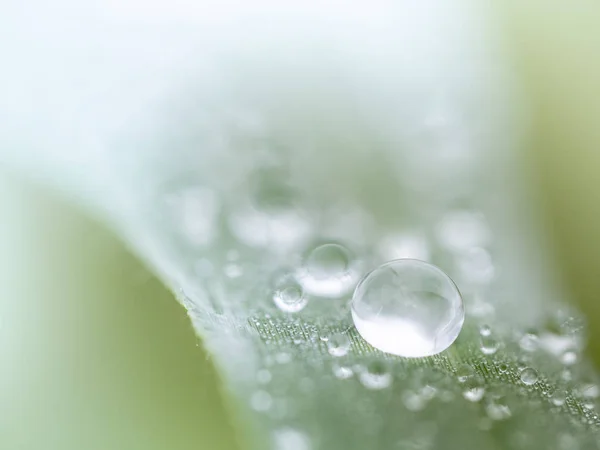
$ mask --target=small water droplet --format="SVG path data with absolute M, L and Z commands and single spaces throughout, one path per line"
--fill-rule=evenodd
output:
M 536 370 L 531 368 L 526 368 L 521 372 L 520 377 L 521 382 L 526 385 L 532 385 L 536 383 L 538 379 L 538 374 Z
M 485 393 L 484 383 L 482 378 L 478 376 L 474 376 L 466 380 L 466 381 L 463 385 L 463 397 L 469 401 L 473 402 L 477 402 L 481 400 Z
M 351 368 L 347 366 L 339 365 L 335 364 L 333 367 L 333 372 L 335 377 L 339 379 L 348 379 L 352 377 L 354 373 L 352 369 L 353 368 Z
M 310 251 L 305 258 L 303 265 L 297 274 L 298 281 L 307 293 L 315 296 L 337 298 L 347 294 L 354 286 L 358 280 L 359 274 L 356 266 L 358 262 L 346 247 L 335 243 L 328 243 L 319 246 Z
M 340 357 L 345 356 L 348 352 L 351 346 L 351 342 L 347 335 L 340 333 L 336 333 L 330 337 L 327 343 L 328 351 L 332 356 Z
M 361 372 L 359 376 L 361 382 L 366 388 L 374 390 L 384 389 L 390 386 L 392 382 L 392 376 L 386 364 L 379 361 L 374 361 L 367 366 L 366 370 Z
M 388 262 L 371 272 L 360 282 L 355 291 L 352 302 L 352 316 L 357 330 L 368 343 L 381 351 L 405 357 L 422 357 L 434 355 L 448 348 L 456 340 L 464 321 L 464 310 L 461 295 L 452 280 L 437 267 L 421 261 L 408 259 Z
M 498 367 L 499 372 L 502 373 L 506 373 L 509 371 L 509 367 L 508 364 L 504 363 L 500 363 Z
M 271 395 L 265 391 L 259 390 L 254 393 L 251 398 L 251 405 L 254 410 L 260 412 L 264 412 L 268 411 L 271 407 L 273 402 Z
M 304 294 L 301 286 L 292 278 L 288 276 L 284 276 L 277 281 L 273 298 L 275 305 L 282 311 L 288 313 L 295 313 L 300 311 L 305 308 L 308 302 L 308 298 Z
M 490 355 L 494 354 L 498 351 L 500 343 L 492 336 L 482 336 L 480 342 L 480 348 L 482 352 L 486 355 Z

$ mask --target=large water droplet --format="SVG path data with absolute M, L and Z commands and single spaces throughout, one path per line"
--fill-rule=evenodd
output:
M 521 372 L 520 377 L 522 383 L 526 385 L 532 385 L 536 383 L 538 379 L 538 374 L 536 370 L 531 368 L 526 368 Z
M 319 246 L 311 250 L 305 258 L 302 268 L 298 271 L 297 278 L 307 293 L 317 296 L 336 298 L 345 295 L 353 288 L 359 277 L 359 273 L 356 266 L 357 262 L 354 256 L 348 249 L 341 245 L 334 243 L 328 243 Z
M 390 261 L 371 272 L 357 285 L 352 302 L 352 315 L 356 328 L 366 341 L 381 351 L 405 357 L 423 357 L 436 354 L 448 348 L 456 339 L 464 323 L 464 310 L 461 296 L 456 286 L 450 278 L 438 268 L 422 261 L 406 259 Z

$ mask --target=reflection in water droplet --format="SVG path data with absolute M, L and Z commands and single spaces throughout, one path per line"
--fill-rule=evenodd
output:
M 446 274 L 436 267 L 421 261 L 407 259 L 388 262 L 371 272 L 360 282 L 355 291 L 352 302 L 352 315 L 356 328 L 364 339 L 370 344 L 381 351 L 405 357 L 422 357 L 436 354 L 448 348 L 458 336 L 464 321 L 464 310 L 461 296 L 456 286 Z
M 531 368 L 526 368 L 521 372 L 520 377 L 522 383 L 526 385 L 532 385 L 536 383 L 538 379 L 538 375 L 537 371 Z
M 304 289 L 304 291 L 312 295 L 323 297 L 338 298 L 350 292 L 358 280 L 359 274 L 357 266 L 358 262 L 348 249 L 341 245 L 333 243 L 328 243 L 314 248 L 306 257 L 303 265 L 299 270 L 297 274 L 297 279 Z
M 308 436 L 298 430 L 291 428 L 283 428 L 276 431 L 273 436 L 273 450 L 311 450 L 312 447 Z
M 255 410 L 259 412 L 263 412 L 267 411 L 271 408 L 272 404 L 272 398 L 270 394 L 265 391 L 260 390 L 255 392 L 252 396 L 250 401 L 251 403 L 251 407 Z
M 285 276 L 276 281 L 275 291 L 273 296 L 273 300 L 276 306 L 283 312 L 292 313 L 298 312 L 305 308 L 308 302 L 308 298 L 304 294 L 301 286 L 290 276 Z
M 392 382 L 392 376 L 386 364 L 380 361 L 374 361 L 367 366 L 366 370 L 361 372 L 359 376 L 361 382 L 366 388 L 374 390 L 384 389 L 390 386 Z
M 332 335 L 327 342 L 328 352 L 333 356 L 339 357 L 344 356 L 348 353 L 351 343 L 350 339 L 345 334 L 337 333 Z

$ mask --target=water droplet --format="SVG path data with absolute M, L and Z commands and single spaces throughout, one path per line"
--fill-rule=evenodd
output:
M 304 433 L 292 428 L 283 428 L 276 431 L 273 436 L 274 446 L 273 450 L 311 450 L 311 444 L 309 438 Z
M 494 337 L 490 336 L 482 336 L 480 342 L 480 348 L 482 352 L 486 355 L 491 355 L 496 353 L 499 348 L 499 343 Z
M 255 392 L 252 396 L 250 401 L 251 403 L 251 407 L 255 410 L 259 412 L 264 412 L 268 411 L 271 407 L 273 402 L 271 395 L 265 391 L 260 390 Z
M 482 325 L 479 329 L 479 331 L 480 335 L 486 337 L 491 335 L 491 329 L 489 325 Z
M 474 376 L 466 380 L 466 381 L 463 385 L 463 397 L 468 400 L 472 402 L 478 402 L 484 397 L 485 391 L 483 379 L 479 376 Z
M 464 323 L 464 310 L 461 296 L 456 286 L 446 274 L 436 267 L 422 261 L 406 259 L 388 262 L 371 272 L 360 282 L 355 291 L 352 302 L 352 315 L 356 328 L 364 339 L 370 344 L 381 351 L 405 357 L 422 357 L 436 354 L 448 348 L 456 339 Z
M 507 373 L 509 371 L 509 367 L 508 364 L 504 363 L 500 363 L 502 364 L 499 364 L 498 369 L 500 373 Z
M 354 373 L 351 367 L 334 364 L 333 369 L 334 376 L 339 379 L 348 379 L 352 377 Z
M 526 368 L 521 372 L 520 377 L 522 383 L 526 385 L 532 385 L 536 383 L 538 379 L 538 375 L 537 371 L 531 368 Z
M 374 390 L 384 389 L 390 386 L 392 382 L 392 376 L 386 364 L 379 361 L 374 361 L 367 366 L 366 370 L 361 372 L 359 376 L 361 382 L 366 388 Z
M 305 308 L 308 302 L 308 298 L 304 294 L 301 286 L 290 276 L 284 276 L 277 281 L 273 298 L 275 304 L 282 312 L 293 313 L 298 312 Z
M 340 357 L 345 356 L 348 352 L 351 346 L 351 342 L 347 335 L 340 333 L 336 333 L 330 337 L 327 343 L 328 351 L 332 356 Z
M 346 247 L 335 243 L 328 243 L 319 246 L 310 251 L 305 258 L 303 265 L 297 274 L 297 279 L 307 293 L 317 296 L 335 298 L 341 297 L 350 291 L 358 280 L 359 274 L 357 266 L 358 262 Z

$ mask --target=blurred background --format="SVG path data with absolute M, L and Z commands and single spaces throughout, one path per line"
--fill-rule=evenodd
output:
M 46 188 L 19 180 L 4 170 L 0 175 L 0 360 L 4 369 L 0 373 L 0 449 L 57 449 L 237 449 L 232 424 L 214 368 L 193 330 L 185 312 L 168 291 L 128 251 L 122 242 L 99 224 Z M 498 28 L 522 98 L 526 144 L 520 160 L 543 216 L 541 233 L 548 236 L 547 243 L 574 300 L 590 321 L 589 357 L 600 364 L 600 238 L 600 26 L 600 3 L 592 1 L 554 2 L 512 0 L 494 5 Z

